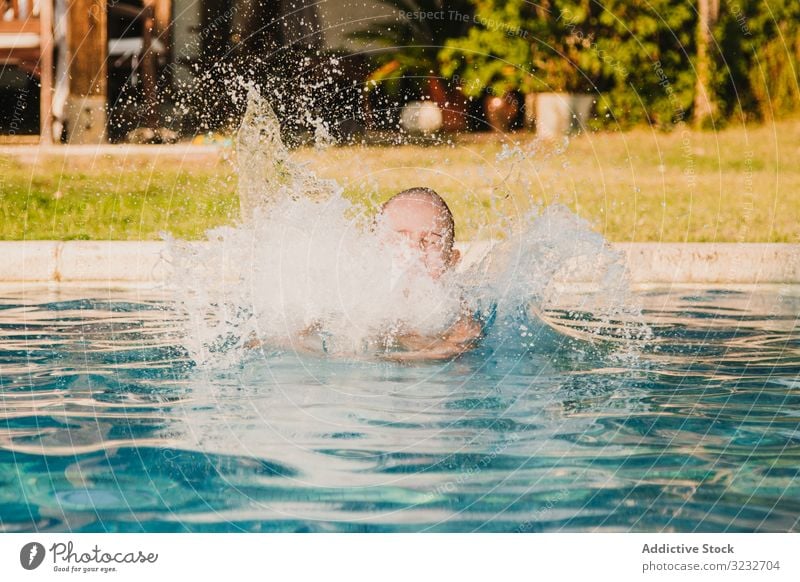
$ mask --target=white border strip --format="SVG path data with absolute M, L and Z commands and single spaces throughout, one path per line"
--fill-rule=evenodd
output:
M 292 580 L 366 582 L 454 581 L 463 582 L 551 580 L 678 581 L 738 580 L 779 582 L 798 579 L 800 572 L 797 550 L 800 534 L 671 534 L 639 533 L 622 534 L 594 533 L 484 534 L 305 534 L 6 534 L 0 538 L 0 574 L 6 580 L 112 580 L 116 582 L 150 580 Z M 31 547 L 36 549 L 31 563 Z

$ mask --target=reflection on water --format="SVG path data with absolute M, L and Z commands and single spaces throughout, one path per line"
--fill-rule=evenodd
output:
M 222 370 L 195 368 L 178 345 L 179 312 L 155 292 L 70 290 L 4 291 L 0 312 L 0 527 L 4 531 L 519 531 L 783 531 L 800 529 L 800 336 L 797 329 L 800 289 L 786 287 L 743 291 L 708 289 L 639 292 L 638 297 L 654 336 L 633 360 L 610 357 L 611 349 L 560 334 L 545 325 L 529 330 L 526 342 L 509 342 L 492 335 L 480 348 L 455 362 L 409 366 L 377 361 L 254 352 L 236 367 Z

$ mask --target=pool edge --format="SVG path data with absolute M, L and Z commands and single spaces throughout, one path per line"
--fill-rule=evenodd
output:
M 760 285 L 800 283 L 800 244 L 782 243 L 613 243 L 612 247 L 622 252 L 631 283 L 637 285 L 714 284 Z M 153 241 L 0 241 L 0 283 L 87 283 L 165 285 L 169 283 L 171 271 L 166 242 Z M 465 266 L 479 261 L 492 248 L 492 241 L 459 243 Z M 592 263 L 589 257 L 586 268 L 573 270 L 587 275 L 567 278 L 566 283 L 592 283 Z

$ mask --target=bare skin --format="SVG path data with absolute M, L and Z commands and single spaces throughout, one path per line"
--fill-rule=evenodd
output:
M 475 346 L 482 333 L 481 326 L 471 317 L 463 314 L 452 326 L 441 335 L 437 336 L 425 336 L 414 333 L 402 335 L 395 338 L 396 342 L 404 351 L 387 353 L 381 356 L 385 359 L 398 362 L 431 361 L 450 360 L 462 354 Z
M 446 207 L 434 193 L 421 192 L 392 198 L 383 206 L 381 214 L 391 232 L 397 234 L 400 241 L 419 251 L 423 262 L 430 276 L 436 280 L 450 269 L 455 267 L 460 259 L 459 251 L 453 248 L 453 233 L 452 220 Z M 432 336 L 426 336 L 411 332 L 394 337 L 395 342 L 403 351 L 386 353 L 383 357 L 395 361 L 447 360 L 458 356 L 475 346 L 482 332 L 481 326 L 466 311 L 443 333 Z
M 389 200 L 381 209 L 380 218 L 386 222 L 388 234 L 393 238 L 386 243 L 407 245 L 419 253 L 428 275 L 435 280 L 457 265 L 460 259 L 459 251 L 453 248 L 454 232 L 452 217 L 443 201 L 433 191 L 422 191 L 409 194 L 403 193 Z M 399 362 L 432 361 L 450 360 L 462 354 L 475 346 L 482 333 L 482 326 L 472 318 L 465 307 L 456 321 L 447 329 L 434 335 L 424 335 L 410 331 L 392 336 L 391 341 L 399 350 L 379 354 L 382 359 Z M 318 353 L 318 340 L 319 324 L 314 324 L 305 329 L 292 344 L 291 349 Z M 254 338 L 247 342 L 246 347 L 251 348 L 261 347 L 262 342 Z

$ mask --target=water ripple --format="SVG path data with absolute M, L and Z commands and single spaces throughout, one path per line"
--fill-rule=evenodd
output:
M 0 531 L 797 531 L 800 502 L 800 337 L 797 330 L 800 295 L 794 287 L 775 292 L 699 289 L 692 294 L 649 291 L 640 295 L 654 337 L 634 349 L 635 357 L 618 361 L 609 349 L 539 329 L 533 347 L 496 338 L 456 362 L 419 366 L 258 352 L 235 368 L 212 371 L 195 369 L 180 346 L 181 317 L 164 293 L 68 291 L 10 292 L 0 300 Z M 588 313 L 572 314 L 583 327 L 594 325 Z

